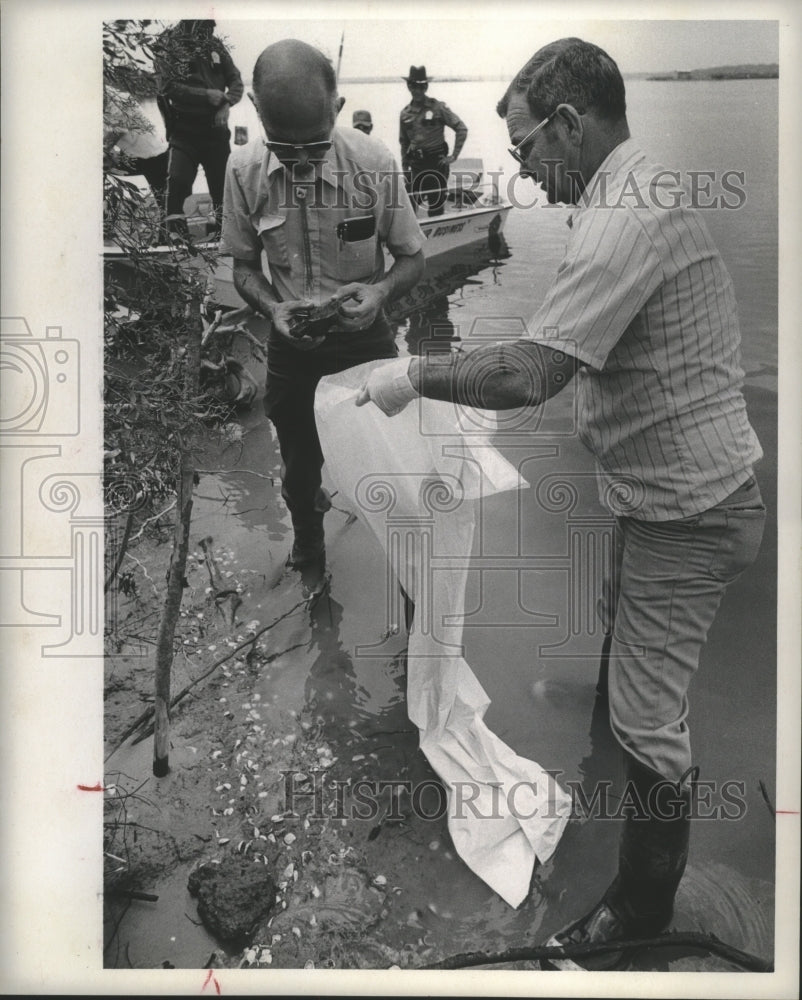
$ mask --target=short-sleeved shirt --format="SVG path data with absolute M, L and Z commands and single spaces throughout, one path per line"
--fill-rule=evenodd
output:
M 585 364 L 576 375 L 579 435 L 597 459 L 601 500 L 615 513 L 653 521 L 677 519 L 699 513 L 721 502 L 746 480 L 763 452 L 747 417 L 740 357 L 740 333 L 733 285 L 701 214 L 678 184 L 679 175 L 650 164 L 631 139 L 620 144 L 599 167 L 574 214 L 566 254 L 542 306 L 528 323 L 529 338 L 550 348 L 563 350 Z
M 416 254 L 426 243 L 406 192 L 401 172 L 386 146 L 357 130 L 337 127 L 332 134 L 333 146 L 327 153 L 319 177 L 313 185 L 297 184 L 260 139 L 236 148 L 228 159 L 223 211 L 222 243 L 235 259 L 258 261 L 264 250 L 269 270 L 269 278 L 281 302 L 310 298 L 321 301 L 349 282 L 376 283 L 385 275 L 384 246 L 395 256 Z M 364 219 L 360 240 L 344 240 L 340 227 L 347 219 Z
M 403 156 L 415 150 L 440 154 L 445 144 L 444 128 L 449 127 L 459 134 L 467 137 L 467 127 L 455 113 L 444 103 L 431 97 L 425 96 L 421 107 L 410 103 L 400 113 L 400 126 L 399 141 Z

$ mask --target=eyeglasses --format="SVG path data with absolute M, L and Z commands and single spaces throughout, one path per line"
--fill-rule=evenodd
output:
M 509 154 L 520 164 L 526 165 L 526 156 L 522 151 L 523 147 L 528 144 L 534 135 L 548 124 L 556 115 L 558 111 L 554 110 L 548 117 L 543 120 L 515 146 L 508 149 Z
M 277 157 L 286 159 L 291 158 L 293 154 L 306 153 L 312 158 L 316 154 L 323 154 L 329 150 L 333 144 L 331 140 L 295 144 L 291 143 L 276 142 L 265 139 L 264 143 L 267 149 L 275 154 Z

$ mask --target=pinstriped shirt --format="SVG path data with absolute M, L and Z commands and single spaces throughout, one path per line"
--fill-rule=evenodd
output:
M 763 452 L 747 417 L 740 360 L 740 332 L 732 282 L 699 210 L 690 206 L 690 198 L 664 170 L 649 163 L 630 138 L 611 152 L 590 182 L 572 218 L 571 234 L 565 256 L 544 303 L 528 324 L 529 338 L 550 348 L 563 350 L 585 364 L 576 374 L 579 436 L 596 457 L 601 501 L 614 513 L 654 522 L 687 517 L 716 505 L 747 480 Z

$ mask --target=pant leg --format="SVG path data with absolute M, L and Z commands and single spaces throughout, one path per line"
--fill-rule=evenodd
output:
M 202 148 L 201 164 L 204 171 L 210 195 L 213 203 L 218 226 L 220 226 L 227 159 L 230 154 L 230 129 L 213 129 Z
M 759 550 L 766 514 L 754 479 L 751 483 L 721 504 L 701 514 L 676 521 L 648 522 L 623 517 L 619 523 L 624 537 L 620 585 L 609 663 L 609 705 L 611 726 L 619 742 L 637 760 L 670 780 L 677 781 L 692 763 L 688 725 L 688 687 L 726 587 L 752 563 Z
M 447 193 L 447 182 L 449 174 L 449 165 L 443 161 L 439 161 L 436 167 L 432 169 L 431 174 L 430 192 L 428 200 L 429 206 L 429 217 L 438 216 L 443 214 Z
M 282 495 L 290 511 L 294 526 L 298 527 L 315 519 L 316 507 L 315 503 L 322 480 L 323 455 L 316 427 L 314 412 L 314 397 L 317 379 L 303 379 L 295 382 L 290 391 L 285 392 L 275 404 L 270 405 L 268 415 L 276 429 L 282 461 Z
M 166 209 L 166 215 L 183 215 L 185 199 L 191 194 L 200 160 L 200 154 L 195 141 L 187 136 L 178 135 L 171 137 L 168 158 Z
M 138 169 L 148 182 L 161 213 L 164 213 L 169 159 L 168 150 L 156 156 L 148 158 L 138 158 L 135 162 Z
M 414 166 L 412 181 L 412 196 L 416 204 L 427 203 L 429 216 L 435 216 L 443 214 L 443 208 L 446 198 L 448 169 L 446 164 L 445 171 L 438 157 L 424 160 Z
M 320 348 L 306 354 L 284 347 L 279 339 L 268 340 L 268 371 L 264 401 L 265 412 L 275 426 L 282 458 L 282 493 L 296 527 L 303 525 L 321 511 L 320 492 L 324 459 L 316 427 L 314 409 L 315 392 L 320 378 L 367 361 L 395 357 L 397 352 L 392 329 L 382 311 L 370 328 L 357 334 L 333 333 Z
M 410 169 L 410 180 L 408 188 L 408 192 L 412 203 L 415 208 L 421 207 L 424 202 L 424 195 L 420 192 L 425 185 L 425 175 L 417 164 L 413 164 Z

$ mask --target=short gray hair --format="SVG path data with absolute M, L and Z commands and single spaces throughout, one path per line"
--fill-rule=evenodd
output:
M 536 117 L 545 117 L 553 112 L 560 103 L 568 103 L 582 113 L 592 108 L 600 117 L 613 121 L 625 119 L 626 111 L 625 86 L 616 62 L 601 48 L 578 38 L 570 37 L 555 41 L 538 50 L 515 77 L 497 106 L 497 112 L 502 117 L 506 117 L 511 98 L 518 93 L 524 93 L 529 106 Z

